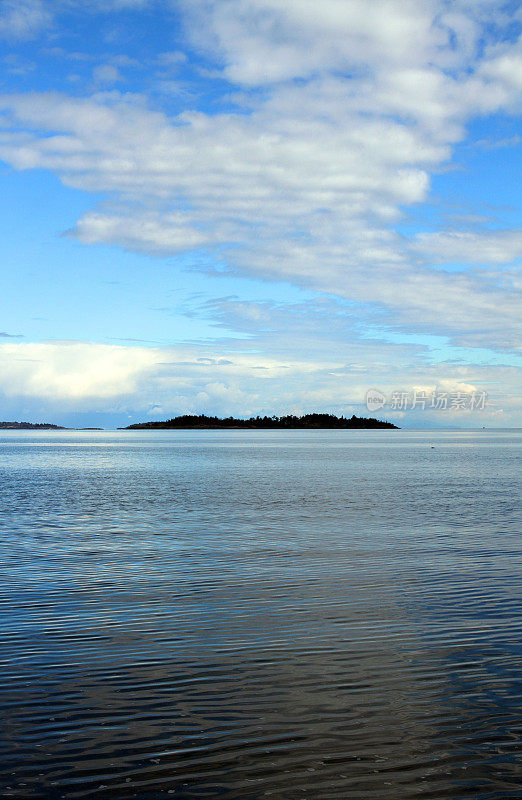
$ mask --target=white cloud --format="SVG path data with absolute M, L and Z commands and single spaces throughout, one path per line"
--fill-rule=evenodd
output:
M 75 9 L 81 13 L 113 13 L 126 10 L 140 10 L 151 4 L 152 0 L 0 0 L 0 37 L 16 40 L 30 40 L 36 38 L 50 28 L 56 20 L 60 18 L 64 11 L 71 11 Z
M 496 82 L 504 87 L 506 91 L 519 93 L 522 88 L 522 44 L 518 42 L 516 46 L 503 45 L 499 48 L 495 48 L 494 51 L 500 49 L 500 53 L 494 54 L 481 66 L 480 73 L 485 79 L 492 82 Z M 520 96 L 517 101 L 520 103 Z
M 505 148 L 511 148 L 516 147 L 522 143 L 522 138 L 517 134 L 513 136 L 497 140 L 491 139 L 482 139 L 475 142 L 475 146 L 484 150 L 493 150 Z
M 412 0 L 325 0 L 319 5 L 303 0 L 288 0 L 284 4 L 274 0 L 197 0 L 184 3 L 192 23 L 188 30 L 202 47 L 216 49 L 223 59 L 225 76 L 232 82 L 247 85 L 257 85 L 310 76 L 319 71 L 358 67 L 362 64 L 384 61 L 387 65 L 409 63 L 431 60 L 437 45 L 448 37 L 441 29 L 434 36 L 432 28 L 434 4 L 430 2 L 421 4 Z M 195 23 L 195 19 L 204 17 L 210 23 L 203 28 Z
M 461 415 L 450 424 L 488 424 L 502 408 L 506 410 L 498 424 L 516 423 L 518 375 L 511 367 L 474 366 L 448 360 L 439 364 L 431 364 L 425 347 L 415 344 L 394 344 L 381 339 L 368 339 L 357 336 L 357 315 L 350 316 L 343 307 L 323 301 L 309 306 L 282 306 L 226 300 L 214 303 L 211 312 L 224 323 L 250 335 L 250 339 L 218 341 L 210 345 L 181 344 L 175 347 L 118 346 L 75 342 L 21 343 L 0 343 L 0 407 L 36 408 L 51 421 L 62 413 L 130 412 L 136 418 L 164 417 L 182 413 L 209 413 L 242 415 L 330 410 L 336 413 L 362 413 L 366 390 L 376 385 L 390 397 L 393 390 L 438 389 L 446 391 L 487 391 L 491 402 L 483 414 Z M 442 424 L 449 419 L 442 412 L 431 419 Z M 408 414 L 404 423 L 413 424 Z
M 370 71 L 386 73 L 397 69 L 416 72 L 430 66 L 436 70 L 466 71 L 476 60 L 483 46 L 495 43 L 494 27 L 501 29 L 513 23 L 513 14 L 508 11 L 509 4 L 498 0 L 453 0 L 451 5 L 443 0 L 359 0 L 323 0 L 320 5 L 304 0 L 213 0 L 180 0 L 189 20 L 187 31 L 195 43 L 210 53 L 220 55 L 224 74 L 232 83 L 257 86 L 339 70 L 356 76 Z M 208 21 L 204 27 L 197 23 L 202 17 Z M 511 75 L 512 67 L 503 67 Z M 418 105 L 422 105 L 422 97 L 418 97 Z
M 129 349 L 109 345 L 82 343 L 27 343 L 21 344 L 0 344 L 0 380 L 2 387 L 1 393 L 8 397 L 40 397 L 60 402 L 67 401 L 77 402 L 89 399 L 103 399 L 127 394 L 136 390 L 138 379 L 146 377 L 155 362 L 155 353 L 144 348 Z
M 282 279 L 388 309 L 390 325 L 450 334 L 467 344 L 509 347 L 520 341 L 520 302 L 515 293 L 516 286 L 494 271 L 453 275 L 425 264 L 457 260 L 494 267 L 519 257 L 520 232 L 431 233 L 408 239 L 393 231 L 405 208 L 428 199 L 431 173 L 449 161 L 453 146 L 465 136 L 465 125 L 473 115 L 515 109 L 520 100 L 518 73 L 520 44 L 492 32 L 508 24 L 503 3 L 429 0 L 326 0 L 317 6 L 305 0 L 194 0 L 182 3 L 195 44 L 220 58 L 221 75 L 234 84 L 236 108 L 221 114 L 187 110 L 174 118 L 148 108 L 144 98 L 107 91 L 83 100 L 56 94 L 4 96 L 0 101 L 4 113 L 0 137 L 0 155 L 17 169 L 51 169 L 69 186 L 110 196 L 112 200 L 85 214 L 74 231 L 84 243 L 102 242 L 161 256 L 200 247 L 217 248 L 222 259 L 245 274 Z M 191 24 L 192 14 L 207 24 Z
M 111 64 L 102 64 L 94 68 L 93 73 L 93 78 L 96 83 L 103 84 L 110 84 L 115 83 L 122 79 L 117 67 Z
M 48 5 L 40 0 L 0 0 L 0 37 L 5 37 L 11 39 L 33 39 L 49 26 L 52 21 L 52 14 Z
M 170 255 L 176 252 L 199 248 L 215 241 L 214 237 L 209 237 L 203 230 L 199 231 L 188 224 L 185 216 L 179 213 L 167 213 L 160 217 L 152 212 L 145 212 L 137 215 L 127 212 L 118 216 L 115 212 L 107 214 L 91 212 L 83 216 L 73 233 L 81 241 L 87 244 L 103 242 L 109 244 L 117 244 L 129 250 L 148 253 Z
M 493 265 L 498 264 L 507 264 L 516 260 L 522 258 L 522 230 L 491 230 L 478 232 L 462 231 L 456 231 L 420 234 L 415 239 L 413 248 L 436 261 Z

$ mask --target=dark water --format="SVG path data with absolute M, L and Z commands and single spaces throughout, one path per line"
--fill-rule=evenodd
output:
M 522 570 L 520 484 L 522 432 L 419 433 L 402 431 L 277 432 L 144 432 L 138 433 L 10 433 L 0 438 L 1 594 L 0 796 L 19 798 L 160 798 L 277 799 L 522 798 Z

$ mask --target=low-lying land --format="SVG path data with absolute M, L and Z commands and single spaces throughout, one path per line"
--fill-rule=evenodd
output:
M 343 416 L 339 417 L 329 414 L 312 413 L 301 416 L 288 415 L 280 417 L 276 416 L 252 417 L 248 419 L 240 419 L 232 417 L 222 418 L 203 415 L 184 415 L 163 421 L 151 421 L 132 424 L 121 430 L 154 429 L 358 429 L 399 429 L 394 424 L 373 418 L 356 417 L 355 415 L 349 418 Z
M 35 429 L 44 430 L 67 430 L 62 426 L 60 426 L 49 423 L 39 423 L 21 422 L 13 421 L 11 422 L 5 421 L 0 423 L 0 430 L 31 430 Z

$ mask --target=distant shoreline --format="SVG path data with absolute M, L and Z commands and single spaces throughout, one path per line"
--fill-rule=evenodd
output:
M 10 422 L 0 422 L 0 430 L 43 430 L 74 431 L 103 431 L 105 428 L 97 427 L 71 428 L 48 423 L 11 422 Z
M 50 423 L 40 423 L 18 422 L 0 422 L 0 430 L 68 430 L 68 428 Z

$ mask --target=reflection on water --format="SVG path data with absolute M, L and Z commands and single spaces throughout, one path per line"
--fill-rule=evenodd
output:
M 10 432 L 0 438 L 2 615 L 0 796 L 25 798 L 273 798 L 277 799 L 521 798 L 522 670 L 520 461 L 522 436 L 517 432 L 419 433 L 402 431 L 282 432 Z

